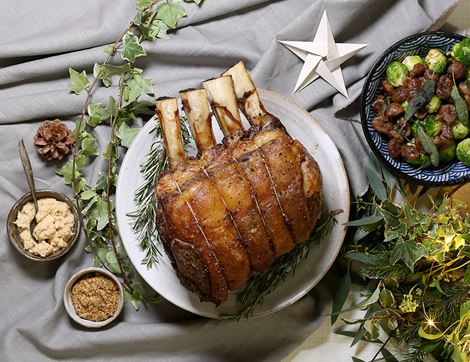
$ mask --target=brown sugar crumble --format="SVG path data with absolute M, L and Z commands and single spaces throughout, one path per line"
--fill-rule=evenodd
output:
M 102 321 L 112 317 L 118 308 L 120 296 L 118 287 L 112 279 L 99 273 L 88 273 L 79 279 L 72 287 L 72 303 L 75 310 L 79 317 L 93 321 Z

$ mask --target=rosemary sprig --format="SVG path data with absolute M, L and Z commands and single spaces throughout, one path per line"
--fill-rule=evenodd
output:
M 252 277 L 238 295 L 236 300 L 241 304 L 247 304 L 238 314 L 228 315 L 223 314 L 219 316 L 219 320 L 238 320 L 251 317 L 254 311 L 257 306 L 263 304 L 265 297 L 271 293 L 290 275 L 294 275 L 296 268 L 300 261 L 307 257 L 309 252 L 313 246 L 317 245 L 329 235 L 334 225 L 337 221 L 335 216 L 343 212 L 342 210 L 334 210 L 328 214 L 326 218 L 320 220 L 316 228 L 307 241 L 299 245 L 290 252 L 277 258 L 266 272 Z
M 137 235 L 137 239 L 140 246 L 145 253 L 145 256 L 141 263 L 150 268 L 158 263 L 161 252 L 159 247 L 161 244 L 159 235 L 156 228 L 158 201 L 156 195 L 156 184 L 162 172 L 168 168 L 168 159 L 165 150 L 160 123 L 157 119 L 155 127 L 149 132 L 154 136 L 154 141 L 150 148 L 149 152 L 140 167 L 140 171 L 144 178 L 144 182 L 135 192 L 134 201 L 136 205 L 136 210 L 128 215 L 132 222 L 132 228 Z M 184 117 L 181 117 L 180 125 L 184 145 L 187 146 L 190 142 L 191 136 L 186 124 Z

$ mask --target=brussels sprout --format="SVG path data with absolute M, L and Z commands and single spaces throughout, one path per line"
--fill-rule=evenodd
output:
M 431 137 L 437 136 L 441 131 L 442 129 L 442 122 L 436 119 L 437 118 L 433 115 L 428 115 L 422 120 L 416 120 L 412 125 L 412 133 L 414 137 L 417 137 L 417 132 L 418 126 L 421 126 L 425 132 L 425 133 Z
M 388 66 L 386 71 L 387 77 L 387 78 L 392 85 L 396 87 L 398 86 L 402 86 L 404 80 L 408 74 L 409 73 L 407 67 L 400 62 L 396 61 L 392 61 Z
M 438 49 L 430 49 L 428 53 L 425 58 L 425 62 L 428 66 L 428 68 L 436 73 L 441 74 L 445 72 L 447 65 L 447 57 Z
M 451 141 L 448 146 L 439 150 L 439 160 L 441 164 L 448 163 L 452 161 L 455 158 L 456 154 L 456 143 L 453 141 Z
M 462 141 L 457 145 L 456 154 L 458 159 L 465 165 L 470 167 L 470 138 L 469 138 Z
M 451 128 L 454 139 L 463 139 L 468 135 L 470 131 L 469 127 L 459 122 L 457 122 L 453 124 Z
M 405 110 L 408 108 L 409 103 L 406 99 L 405 101 L 401 103 L 402 108 Z
M 428 113 L 436 113 L 441 105 L 441 99 L 435 95 L 433 95 L 431 99 L 427 105 L 426 104 L 426 109 Z
M 470 66 L 470 38 L 465 38 L 460 42 L 454 45 L 452 49 L 451 54 L 456 60 L 462 63 L 467 66 Z
M 409 71 L 412 71 L 415 65 L 418 64 L 424 64 L 423 59 L 418 55 L 414 55 L 410 56 L 407 56 L 402 62 L 402 64 L 406 66 Z

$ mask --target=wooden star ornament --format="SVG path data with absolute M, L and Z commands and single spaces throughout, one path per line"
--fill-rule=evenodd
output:
M 348 96 L 342 73 L 341 65 L 359 51 L 367 46 L 368 44 L 335 43 L 326 11 L 324 11 L 319 25 L 312 42 L 292 41 L 278 41 L 304 61 L 304 64 L 295 87 L 293 93 L 303 89 L 320 76 L 347 98 Z

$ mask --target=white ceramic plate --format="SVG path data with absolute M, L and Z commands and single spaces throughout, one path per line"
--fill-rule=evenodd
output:
M 318 283 L 328 270 L 337 256 L 343 241 L 345 233 L 344 223 L 349 219 L 349 189 L 345 170 L 339 152 L 330 138 L 310 114 L 288 99 L 274 92 L 260 89 L 260 96 L 267 110 L 279 117 L 291 136 L 301 142 L 317 161 L 322 173 L 324 189 L 324 210 L 342 209 L 343 213 L 337 216 L 338 222 L 332 231 L 329 238 L 312 248 L 307 258 L 300 263 L 292 277 L 288 277 L 273 293 L 266 297 L 264 303 L 255 309 L 254 316 L 265 315 L 279 310 L 295 302 L 307 293 Z M 217 318 L 219 314 L 235 314 L 243 308 L 236 301 L 236 293 L 231 293 L 227 302 L 219 307 L 207 302 L 200 302 L 198 297 L 184 288 L 177 277 L 166 254 L 161 257 L 159 264 L 151 269 L 142 264 L 144 254 L 131 227 L 131 221 L 126 214 L 135 211 L 134 192 L 144 182 L 139 169 L 147 154 L 154 139 L 149 133 L 153 129 L 155 120 L 153 119 L 147 123 L 136 137 L 128 150 L 121 167 L 116 194 L 116 210 L 119 229 L 124 246 L 136 270 L 151 287 L 164 298 L 183 309 L 205 317 Z M 222 134 L 214 120 L 213 122 L 215 136 L 219 142 L 222 138 Z M 195 149 L 193 145 L 189 152 L 195 154 Z M 244 120 L 246 128 L 248 123 Z

